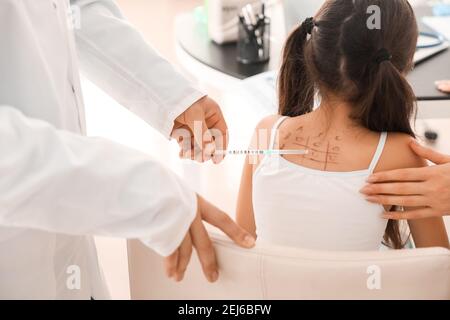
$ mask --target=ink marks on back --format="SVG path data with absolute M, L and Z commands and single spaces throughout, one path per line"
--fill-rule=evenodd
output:
M 284 147 L 291 142 L 295 149 L 305 149 L 310 150 L 308 154 L 301 157 L 301 164 L 312 162 L 321 169 L 326 171 L 330 165 L 335 165 L 339 163 L 339 157 L 341 150 L 342 136 L 337 135 L 332 138 L 326 137 L 325 133 L 323 132 L 313 136 L 309 135 L 302 135 L 303 127 L 298 127 L 294 135 L 286 135 L 285 137 L 291 138 L 291 141 L 287 141 L 283 146 Z

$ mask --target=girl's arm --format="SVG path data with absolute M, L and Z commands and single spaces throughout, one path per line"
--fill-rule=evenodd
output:
M 431 218 L 416 220 L 408 220 L 408 222 L 414 242 L 417 248 L 432 247 L 442 247 L 449 248 L 449 242 L 443 218 Z
M 236 219 L 239 226 L 240 226 L 250 233 L 256 238 L 257 229 L 256 229 L 252 198 L 252 187 L 253 174 L 256 169 L 263 158 L 263 156 L 247 156 L 245 160 L 241 181 L 236 213 Z M 265 118 L 259 123 L 255 130 L 249 149 L 253 150 L 269 148 L 271 130 L 274 124 L 281 117 L 278 115 L 274 115 Z
M 253 170 L 253 166 L 250 162 L 250 159 L 247 155 L 245 162 L 243 170 L 237 204 L 236 217 L 237 224 L 243 228 L 256 238 L 256 228 L 253 209 L 252 196 L 252 186 Z

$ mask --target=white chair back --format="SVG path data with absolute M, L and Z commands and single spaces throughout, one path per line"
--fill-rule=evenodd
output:
M 130 241 L 128 245 L 131 295 L 133 299 L 186 299 L 190 300 L 203 299 L 338 299 L 450 299 L 450 250 L 439 248 L 368 252 L 322 252 L 290 248 L 256 246 L 253 250 L 240 249 L 222 236 L 214 236 L 214 242 L 220 267 L 220 280 L 214 284 L 209 284 L 203 277 L 199 263 L 194 253 L 184 281 L 177 284 L 165 277 L 162 258 L 137 241 Z

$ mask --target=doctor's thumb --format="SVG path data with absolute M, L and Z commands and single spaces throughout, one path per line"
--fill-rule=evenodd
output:
M 228 232 L 225 232 L 236 244 L 244 248 L 248 248 L 249 249 L 254 247 L 255 245 L 255 238 L 250 234 L 242 228 L 239 226 L 233 221 L 232 220 L 233 226 L 230 226 L 231 232 L 227 233 Z
M 450 161 L 450 156 L 445 155 L 437 152 L 430 148 L 425 147 L 421 145 L 416 141 L 414 141 L 410 143 L 410 145 L 411 149 L 420 157 L 422 158 L 430 161 L 437 165 L 449 163 Z
M 199 203 L 198 201 L 201 216 L 203 220 L 216 227 L 222 231 L 232 240 L 238 245 L 244 248 L 253 248 L 255 245 L 255 238 L 248 232 L 233 221 L 228 214 L 213 205 L 202 198 L 198 197 Z
M 223 212 L 212 218 L 209 223 L 213 225 L 221 230 L 236 244 L 241 247 L 249 249 L 255 247 L 255 238 L 249 233 L 244 229 L 235 223 L 227 214 Z

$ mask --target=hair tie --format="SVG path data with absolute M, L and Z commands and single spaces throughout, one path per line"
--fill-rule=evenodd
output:
M 307 34 L 311 35 L 314 27 L 315 27 L 316 23 L 315 25 L 314 18 L 312 17 L 308 17 L 310 18 L 306 18 L 303 23 L 302 23 L 304 27 Z
M 381 49 L 379 49 L 374 58 L 375 63 L 380 64 L 385 61 L 389 61 L 392 59 L 392 55 L 391 54 L 387 49 L 383 48 Z

